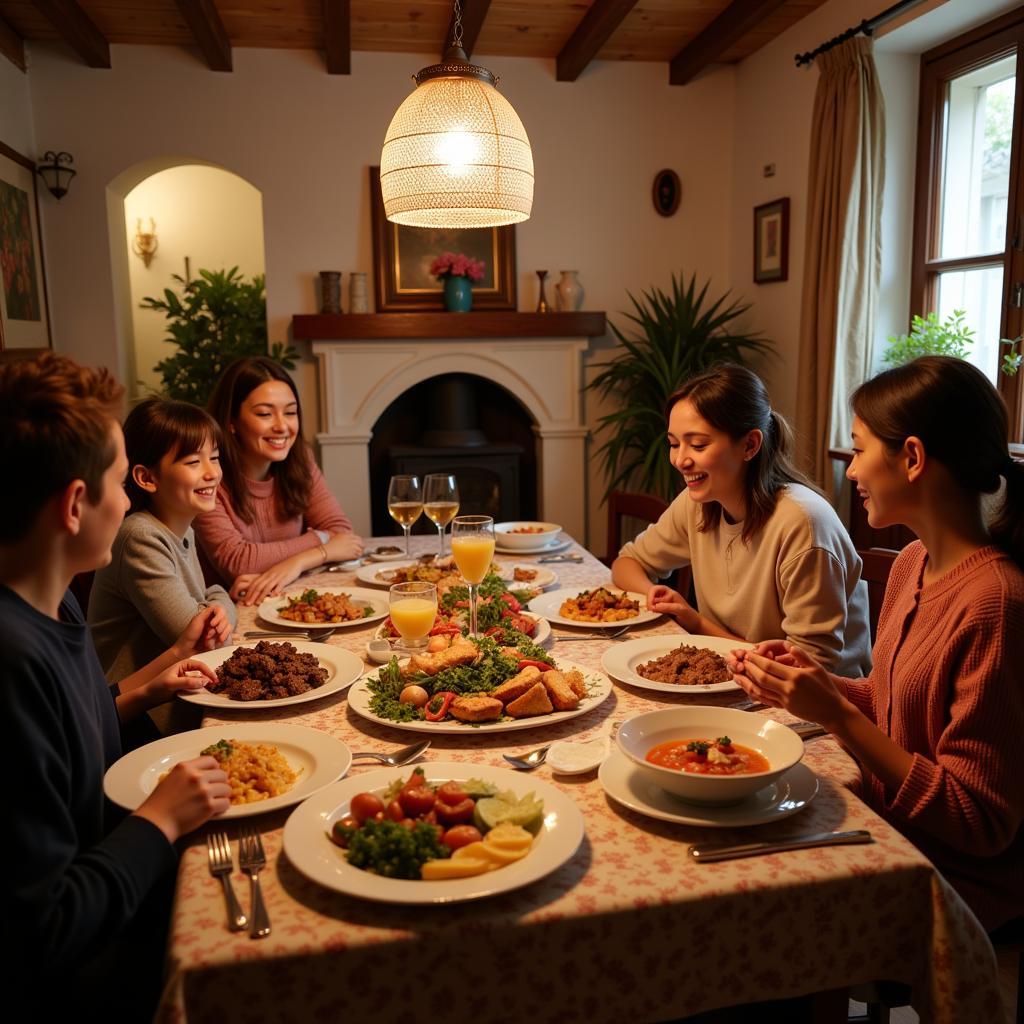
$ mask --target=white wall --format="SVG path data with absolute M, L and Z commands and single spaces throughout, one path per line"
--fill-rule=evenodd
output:
M 134 346 L 130 354 L 135 370 L 126 381 L 132 391 L 145 393 L 147 387 L 159 391 L 159 375 L 153 370 L 157 363 L 174 352 L 167 342 L 166 319 L 162 313 L 140 307 L 144 296 L 162 297 L 165 287 L 180 293 L 182 286 L 171 275 L 185 276 L 185 257 L 190 259 L 191 274 L 196 278 L 200 269 L 228 270 L 235 266 L 246 279 L 265 272 L 262 200 L 260 192 L 238 176 L 215 167 L 188 165 L 168 169 L 147 177 L 129 193 L 124 202 L 127 260 L 129 271 Z M 131 248 L 140 218 L 143 232 L 150 232 L 150 220 L 155 221 L 158 247 L 148 266 Z
M 37 157 L 30 99 L 29 76 L 0 55 L 0 141 L 33 161 Z

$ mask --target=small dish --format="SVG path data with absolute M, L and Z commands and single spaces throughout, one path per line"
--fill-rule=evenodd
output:
M 506 550 L 531 550 L 554 543 L 560 534 L 562 527 L 556 523 L 536 521 L 509 521 L 494 524 L 495 537 Z
M 601 736 L 588 741 L 558 741 L 550 745 L 547 755 L 547 764 L 554 773 L 562 775 L 582 774 L 597 769 L 609 755 L 610 743 L 608 736 Z
M 390 661 L 393 654 L 392 648 L 390 643 L 387 639 L 381 638 L 376 638 L 369 641 L 366 646 L 366 657 L 372 662 L 379 664 L 385 664 Z

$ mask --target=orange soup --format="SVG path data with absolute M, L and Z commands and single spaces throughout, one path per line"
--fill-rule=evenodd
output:
M 756 750 L 733 742 L 727 735 L 714 740 L 700 739 L 686 739 L 669 741 L 655 746 L 646 755 L 646 761 L 659 766 L 692 774 L 723 775 L 750 774 L 769 771 L 770 765 L 766 758 Z

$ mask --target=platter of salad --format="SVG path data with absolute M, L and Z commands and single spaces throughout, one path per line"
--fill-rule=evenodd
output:
M 500 768 L 461 762 L 436 762 L 412 770 L 379 769 L 334 783 L 300 805 L 286 821 L 283 838 L 284 853 L 299 872 L 329 889 L 360 898 L 398 904 L 439 904 L 473 900 L 523 887 L 551 873 L 573 858 L 584 836 L 584 820 L 576 803 L 550 783 Z
M 355 713 L 371 721 L 406 731 L 461 734 L 473 729 L 501 732 L 536 728 L 578 717 L 598 706 L 612 692 L 611 680 L 605 675 L 559 659 L 521 635 L 505 634 L 501 642 L 492 637 L 452 637 L 444 649 L 413 656 L 400 662 L 397 656 L 378 670 L 374 669 L 351 687 L 347 703 Z

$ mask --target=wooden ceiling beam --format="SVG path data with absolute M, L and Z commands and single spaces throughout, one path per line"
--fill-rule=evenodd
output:
M 762 20 L 784 4 L 787 0 L 733 0 L 710 24 L 687 44 L 671 61 L 669 80 L 671 85 L 682 85 L 688 83 L 703 69 L 714 62 L 734 44 L 741 39 Z
M 231 72 L 233 68 L 231 43 L 218 11 L 212 0 L 175 0 L 176 5 L 187 24 L 210 69 L 214 71 Z
M 34 6 L 48 19 L 64 40 L 83 60 L 89 67 L 109 69 L 111 66 L 109 44 L 106 38 L 75 0 L 33 0 Z
M 481 30 L 489 10 L 491 0 L 462 0 L 462 12 L 461 16 L 462 32 L 462 47 L 468 58 L 475 48 Z M 441 50 L 442 57 L 447 50 L 452 40 L 454 29 L 454 10 L 450 18 Z
M 556 81 L 575 81 L 600 50 L 636 4 L 638 0 L 595 0 L 592 4 L 556 58 Z
M 328 74 L 351 74 L 351 47 L 350 0 L 323 0 L 324 45 Z
M 0 17 L 0 53 L 21 70 L 26 72 L 27 68 L 25 59 L 24 44 L 23 39 Z

